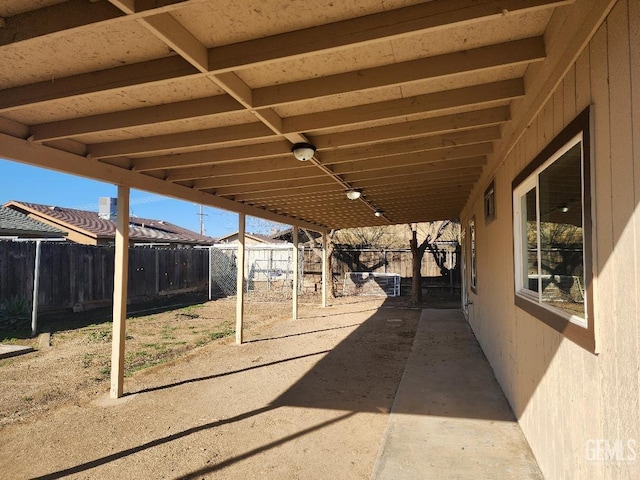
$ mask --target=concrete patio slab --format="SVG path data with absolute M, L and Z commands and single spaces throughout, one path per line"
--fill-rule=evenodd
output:
M 443 310 L 425 309 L 422 313 L 416 337 L 394 403 L 373 474 L 374 480 L 451 479 L 543 479 L 542 474 L 483 353 L 460 310 Z
M 31 347 L 26 346 L 14 345 L 0 344 L 0 359 L 2 359 L 24 354 L 34 351 L 35 350 Z

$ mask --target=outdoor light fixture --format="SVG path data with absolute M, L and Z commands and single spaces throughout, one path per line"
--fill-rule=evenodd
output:
M 563 213 L 567 213 L 569 211 L 569 207 L 570 206 L 564 205 L 560 207 L 560 211 Z
M 375 216 L 378 217 L 382 217 L 384 213 L 382 210 L 376 210 L 374 213 Z
M 346 195 L 348 199 L 352 200 L 356 200 L 361 197 L 362 191 L 361 189 L 351 189 L 346 191 Z
M 307 161 L 313 157 L 317 148 L 313 145 L 308 143 L 297 143 L 292 146 L 291 150 L 296 159 L 300 161 Z

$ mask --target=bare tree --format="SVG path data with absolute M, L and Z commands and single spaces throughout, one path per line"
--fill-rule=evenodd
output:
M 410 243 L 410 247 L 412 254 L 412 286 L 411 303 L 416 304 L 421 304 L 423 300 L 422 293 L 422 276 L 421 271 L 422 261 L 425 251 L 429 250 L 437 264 L 443 276 L 448 276 L 450 273 L 449 269 L 445 267 L 446 259 L 446 254 L 440 248 L 436 242 L 443 241 L 458 241 L 460 229 L 458 222 L 447 220 L 417 224 L 410 224 L 409 227 L 411 234 Z M 424 238 L 422 242 L 418 244 L 418 234 Z

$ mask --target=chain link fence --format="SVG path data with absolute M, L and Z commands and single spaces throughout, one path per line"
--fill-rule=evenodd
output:
M 292 245 L 269 244 L 245 245 L 245 281 L 244 285 L 245 297 L 246 301 L 282 301 L 291 299 L 293 295 L 293 257 L 294 251 Z M 237 281 L 237 263 L 238 245 L 215 245 L 210 248 L 210 274 L 211 278 L 209 295 L 211 299 L 221 298 L 236 295 Z M 298 248 L 298 292 L 303 293 L 304 262 L 303 250 Z

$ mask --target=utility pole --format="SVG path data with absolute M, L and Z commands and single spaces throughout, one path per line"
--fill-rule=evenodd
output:
M 208 214 L 204 213 L 203 210 L 203 205 L 199 205 L 199 213 L 196 214 L 200 217 L 200 235 L 205 235 L 204 216 L 208 216 Z

